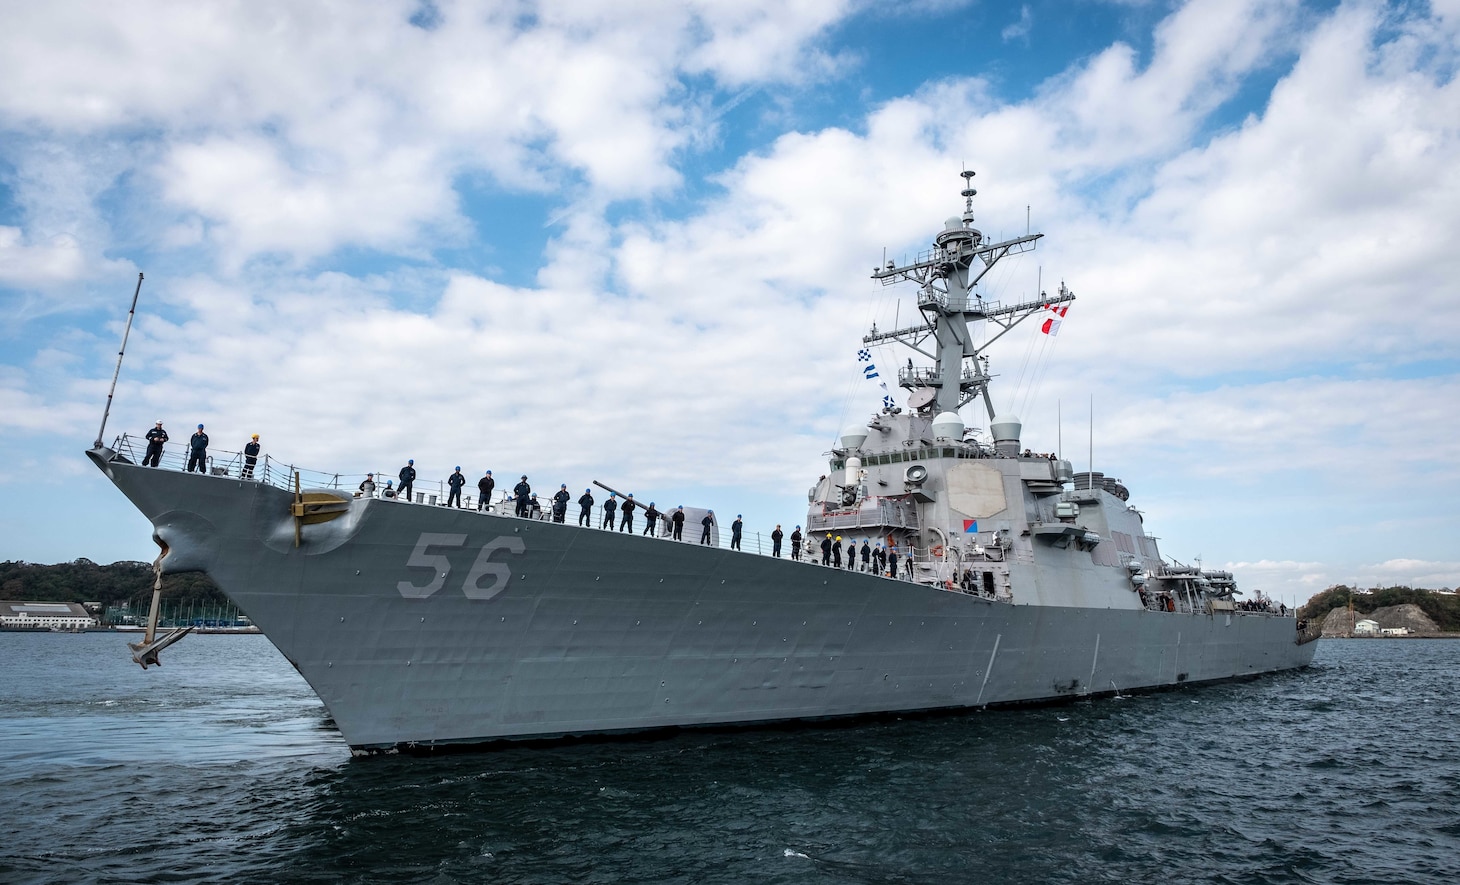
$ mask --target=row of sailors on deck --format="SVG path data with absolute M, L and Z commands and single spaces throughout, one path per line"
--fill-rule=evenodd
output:
M 200 423 L 188 442 L 188 458 L 184 472 L 207 473 L 209 437 L 205 431 L 204 424 Z M 142 462 L 143 467 L 159 467 L 164 445 L 171 439 L 161 419 L 144 435 L 147 445 Z M 254 479 L 254 473 L 261 450 L 260 435 L 255 432 L 243 448 L 244 459 L 240 476 L 244 479 Z
M 634 512 L 643 508 L 646 523 L 642 535 L 655 536 L 660 518 L 668 524 L 671 539 L 681 541 L 686 515 L 682 505 L 667 513 L 660 512 L 652 501 L 646 506 L 635 500 L 632 492 L 622 498 L 612 490 L 602 505 L 601 529 L 614 530 L 616 518 L 618 531 L 634 532 Z M 900 557 L 897 545 L 872 545 L 868 539 L 863 539 L 860 553 L 861 571 L 898 578 L 900 564 L 905 566 L 907 577 L 912 578 L 912 556 Z M 519 517 L 541 519 L 544 508 L 523 474 L 507 499 L 514 502 L 514 514 Z M 398 488 L 388 479 L 380 493 L 380 497 L 410 500 L 416 473 L 412 458 L 400 472 Z M 817 545 L 814 537 L 797 525 L 789 536 L 792 560 L 814 561 Z M 843 568 L 843 545 L 841 537 L 828 533 L 820 541 L 821 565 Z M 551 498 L 551 514 L 553 522 L 564 523 L 571 496 L 564 482 Z M 496 479 L 488 469 L 478 483 L 477 511 L 489 510 Z M 461 494 L 466 478 L 458 465 L 447 481 L 450 492 L 445 506 L 462 507 Z M 578 526 L 592 527 L 592 509 L 596 502 L 591 490 L 587 488 L 577 500 L 580 510 Z M 712 509 L 701 520 L 700 544 L 709 546 L 712 528 L 717 524 Z M 740 550 L 743 534 L 743 516 L 738 514 L 731 526 L 731 550 Z M 772 557 L 780 557 L 785 536 L 779 523 L 771 534 Z M 846 569 L 857 569 L 858 549 L 854 539 L 846 546 Z M 361 496 L 372 497 L 378 492 L 373 472 L 359 485 Z
M 899 577 L 899 550 L 895 544 L 890 544 L 885 548 L 880 542 L 874 546 L 864 537 L 860 549 L 860 571 L 894 578 Z M 843 568 L 843 546 L 841 536 L 828 533 L 820 541 L 821 565 L 837 568 Z M 845 569 L 858 570 L 858 547 L 854 538 L 846 546 Z M 800 560 L 800 525 L 792 535 L 792 559 Z M 901 557 L 906 577 L 911 578 L 913 574 L 913 561 L 911 555 Z M 808 560 L 814 558 L 816 547 L 814 540 L 808 537 L 806 543 L 806 553 Z
M 681 540 L 686 516 L 682 504 L 667 514 L 660 512 L 652 500 L 645 508 L 629 493 L 621 502 L 616 492 L 611 492 L 604 503 L 601 528 L 613 531 L 616 513 L 620 518 L 618 531 L 634 532 L 634 512 L 642 506 L 646 522 L 643 534 L 654 536 L 660 518 L 664 519 L 674 540 Z M 543 506 L 529 484 L 527 475 L 522 475 L 510 498 L 514 503 L 514 514 L 521 518 L 542 519 Z M 380 493 L 382 497 L 410 500 L 416 475 L 413 458 L 399 473 L 400 485 L 396 489 L 389 479 Z M 458 465 L 446 481 L 450 491 L 445 506 L 462 507 L 461 491 L 467 480 Z M 478 482 L 477 511 L 490 511 L 495 482 L 491 469 Z M 551 513 L 553 522 L 564 523 L 571 496 L 564 482 L 552 498 Z M 590 489 L 586 489 L 577 502 L 580 506 L 579 526 L 591 526 L 594 498 Z M 717 524 L 712 509 L 701 520 L 702 529 L 700 544 L 709 546 L 712 527 Z M 732 526 L 731 549 L 740 549 L 743 527 L 742 517 L 738 515 Z M 360 485 L 360 494 L 373 497 L 377 489 L 372 472 Z M 778 525 L 774 537 L 778 556 L 780 543 Z
M 1252 600 L 1245 600 L 1236 602 L 1236 608 L 1241 611 L 1273 613 L 1286 616 L 1287 610 L 1285 603 L 1275 603 L 1271 600 L 1265 599 L 1256 599 Z

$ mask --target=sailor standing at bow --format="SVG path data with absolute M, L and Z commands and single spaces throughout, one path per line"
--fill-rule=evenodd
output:
M 187 472 L 193 472 L 195 465 L 198 473 L 206 473 L 206 451 L 210 440 L 204 430 L 204 424 L 199 424 L 196 431 L 190 439 L 190 454 L 186 469 Z
M 159 419 L 154 427 L 146 433 L 147 447 L 142 464 L 144 466 L 158 467 L 164 444 L 168 441 L 169 437 L 167 433 L 163 428 L 163 422 Z
M 261 449 L 259 434 L 253 434 L 250 441 L 244 446 L 244 464 L 241 475 L 242 479 L 252 479 L 259 454 Z

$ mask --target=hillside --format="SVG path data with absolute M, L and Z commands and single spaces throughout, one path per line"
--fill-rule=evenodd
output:
M 154 581 L 153 567 L 149 563 L 124 561 L 104 566 L 83 558 L 73 562 L 45 565 L 16 561 L 0 561 L 0 600 L 64 602 L 99 602 L 106 606 L 113 606 L 125 601 L 144 606 L 150 597 Z M 227 601 L 212 580 L 200 572 L 165 576 L 163 583 L 164 599 L 222 604 Z
M 1410 620 L 1417 624 L 1425 624 L 1407 609 L 1412 606 L 1439 631 L 1449 633 L 1460 632 L 1460 595 L 1436 592 L 1419 588 L 1393 587 L 1358 590 L 1342 585 L 1335 585 L 1312 597 L 1299 611 L 1299 617 L 1323 619 L 1336 610 L 1346 610 L 1351 599 L 1357 617 L 1374 617 L 1379 613 L 1396 622 L 1385 626 L 1408 625 Z

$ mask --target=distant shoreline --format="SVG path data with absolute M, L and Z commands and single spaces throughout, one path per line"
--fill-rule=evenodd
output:
M 1365 636 L 1321 635 L 1319 639 L 1330 640 L 1362 640 L 1366 641 L 1379 640 L 1403 640 L 1426 639 L 1460 639 L 1460 633 L 1438 633 L 1430 634 L 1391 635 L 1387 636 Z

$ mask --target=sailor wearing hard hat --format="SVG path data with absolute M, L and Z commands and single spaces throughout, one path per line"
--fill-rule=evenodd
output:
M 255 433 L 244 447 L 245 458 L 241 478 L 246 479 L 253 479 L 254 469 L 261 449 L 259 434 Z

